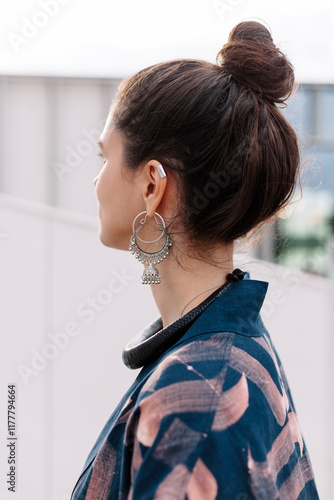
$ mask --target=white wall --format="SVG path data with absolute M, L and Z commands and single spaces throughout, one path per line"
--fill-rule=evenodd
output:
M 96 156 L 99 150 L 96 144 L 97 139 L 103 128 L 111 101 L 119 81 L 110 79 L 86 79 L 0 76 L 0 167 L 0 192 L 42 203 L 47 203 L 77 212 L 95 216 L 96 203 L 93 185 L 93 180 L 101 167 L 101 159 Z

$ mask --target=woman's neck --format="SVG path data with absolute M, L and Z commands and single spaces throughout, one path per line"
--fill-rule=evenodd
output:
M 161 283 L 157 285 L 151 285 L 152 294 L 160 313 L 164 327 L 175 321 L 205 300 L 210 295 L 219 287 L 226 282 L 226 276 L 233 271 L 233 244 L 219 249 L 209 256 L 220 262 L 219 265 L 213 265 L 201 260 L 188 258 L 186 262 L 186 268 L 181 267 L 170 254 L 161 264 L 158 264 L 158 269 L 161 276 Z

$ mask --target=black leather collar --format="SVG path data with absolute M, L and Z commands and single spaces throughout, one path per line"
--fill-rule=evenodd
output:
M 129 368 L 136 369 L 146 365 L 156 359 L 179 339 L 194 322 L 197 318 L 212 302 L 235 282 L 243 279 L 246 273 L 237 268 L 231 273 L 227 275 L 226 282 L 196 307 L 180 318 L 164 328 L 162 328 L 162 319 L 160 317 L 151 323 L 128 342 L 122 353 L 122 358 L 125 365 Z

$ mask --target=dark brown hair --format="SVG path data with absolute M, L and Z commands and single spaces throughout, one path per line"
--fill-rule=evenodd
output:
M 295 89 L 294 69 L 288 59 L 274 44 L 270 32 L 263 24 L 247 20 L 237 25 L 230 34 L 227 42 L 219 52 L 215 64 L 199 60 L 185 59 L 169 61 L 148 67 L 121 83 L 115 102 L 112 125 L 122 133 L 125 144 L 125 165 L 134 170 L 150 159 L 158 160 L 164 167 L 177 173 L 180 189 L 181 206 L 179 212 L 179 219 L 190 241 L 203 242 L 207 245 L 232 242 L 272 218 L 291 199 L 299 173 L 300 157 L 296 134 L 277 105 L 286 106 L 285 102 Z

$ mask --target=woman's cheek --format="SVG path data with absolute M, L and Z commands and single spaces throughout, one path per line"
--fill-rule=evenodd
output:
M 100 173 L 98 177 L 98 180 L 96 186 L 96 196 L 98 201 L 100 205 L 104 206 L 107 200 L 108 200 L 110 188 L 110 180 L 109 180 L 107 175 L 106 174 L 106 170 L 103 168 Z

